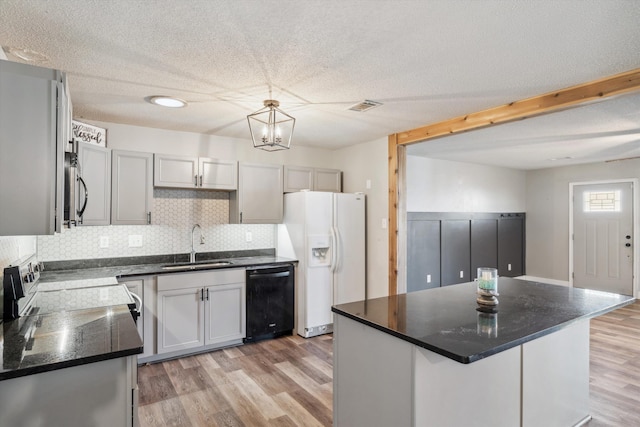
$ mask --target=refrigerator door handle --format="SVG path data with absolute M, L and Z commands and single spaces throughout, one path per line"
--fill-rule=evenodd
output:
M 333 227 L 333 231 L 335 238 L 335 242 L 333 250 L 333 271 L 335 272 L 340 266 L 341 255 L 340 250 L 340 234 L 336 226 Z
M 330 249 L 331 253 L 331 257 L 330 270 L 332 273 L 335 272 L 336 268 L 337 258 L 337 249 L 338 243 L 337 238 L 336 231 L 334 227 L 330 227 L 331 235 L 331 247 Z

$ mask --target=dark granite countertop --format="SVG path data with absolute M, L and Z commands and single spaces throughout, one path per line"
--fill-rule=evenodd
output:
M 44 313 L 38 311 L 39 307 L 37 303 L 28 315 L 12 321 L 1 323 L 3 329 L 0 338 L 0 348 L 2 352 L 1 380 L 142 353 L 142 343 L 127 305 L 113 305 L 97 308 L 59 311 Z M 225 252 L 199 253 L 195 260 L 201 263 L 205 261 L 230 261 L 228 265 L 203 267 L 196 265 L 195 269 L 179 270 L 166 270 L 162 266 L 188 262 L 188 254 L 62 261 L 45 263 L 45 270 L 40 274 L 39 285 L 42 289 L 43 303 L 48 302 L 59 293 L 106 292 L 104 286 L 113 284 L 113 278 L 121 278 L 209 270 L 223 268 L 245 268 L 298 262 L 296 260 L 275 256 L 275 249 Z
M 498 312 L 494 314 L 482 313 L 476 310 L 476 286 L 474 282 L 338 305 L 333 307 L 332 311 L 459 362 L 470 363 L 522 344 L 558 330 L 580 320 L 592 318 L 633 302 L 635 298 L 628 296 L 500 277 L 498 282 L 499 298 Z
M 0 380 L 4 380 L 29 375 L 142 353 L 143 345 L 130 312 L 126 304 L 117 306 L 29 315 L 1 324 L 0 347 L 2 351 L 2 363 L 0 369 Z
M 255 266 L 276 265 L 290 263 L 297 263 L 298 260 L 275 256 L 275 251 L 262 250 L 260 251 L 241 251 L 240 253 L 222 252 L 198 254 L 194 269 L 174 270 L 163 269 L 163 267 L 171 264 L 188 262 L 188 254 L 168 255 L 88 260 L 81 260 L 54 262 L 45 263 L 45 269 L 40 275 L 40 283 L 108 277 L 124 278 L 135 276 L 145 276 L 229 268 L 247 268 Z M 202 264 L 208 261 L 227 261 L 231 264 L 217 266 L 199 267 L 198 263 Z

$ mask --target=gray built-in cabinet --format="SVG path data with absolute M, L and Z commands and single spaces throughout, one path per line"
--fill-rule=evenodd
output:
M 476 278 L 477 267 L 496 267 L 500 276 L 516 277 L 525 274 L 525 213 L 440 213 L 408 212 L 407 217 L 407 292 L 471 281 Z
M 63 218 L 63 202 L 64 152 L 70 139 L 71 109 L 65 75 L 60 71 L 13 62 L 0 59 L 0 186 L 2 197 L 0 208 L 0 235 L 46 235 L 61 231 Z
M 237 189 L 237 162 L 233 161 L 202 157 L 168 155 L 164 154 L 154 154 L 154 186 L 159 187 L 175 188 L 198 189 L 227 190 L 231 191 Z
M 245 336 L 246 325 L 245 278 L 245 269 L 224 269 L 215 271 L 165 275 L 159 276 L 157 280 L 158 291 L 157 296 L 157 354 L 164 354 L 196 349 L 204 349 L 240 343 Z
M 334 192 L 342 192 L 342 175 L 341 170 L 320 168 L 315 168 L 300 166 L 284 165 L 284 193 L 304 190 Z
M 76 183 L 76 191 L 77 199 L 76 206 L 79 210 L 86 201 L 86 206 L 78 225 L 110 225 L 111 203 L 111 149 L 100 147 L 94 144 L 90 144 L 79 142 L 77 147 L 78 163 L 79 172 L 86 185 L 87 193 L 88 197 L 85 197 L 85 193 L 80 183 Z
M 248 224 L 252 223 L 265 224 L 277 224 L 282 222 L 283 212 L 283 166 L 278 164 L 266 164 L 239 162 L 238 169 L 238 190 L 230 193 L 230 224 Z
M 153 192 L 153 154 L 149 153 L 120 150 L 112 150 L 112 172 L 111 225 L 142 225 L 151 223 Z

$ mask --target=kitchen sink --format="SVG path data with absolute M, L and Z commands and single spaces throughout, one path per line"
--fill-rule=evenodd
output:
M 178 263 L 165 265 L 161 268 L 164 270 L 183 270 L 202 269 L 207 268 L 225 266 L 233 264 L 229 261 L 200 261 L 202 262 L 190 263 Z

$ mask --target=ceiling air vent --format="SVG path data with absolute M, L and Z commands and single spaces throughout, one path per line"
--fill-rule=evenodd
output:
M 350 110 L 358 112 L 364 112 L 376 107 L 377 107 L 383 104 L 382 103 L 374 101 L 369 100 L 365 100 L 348 108 L 348 110 Z

